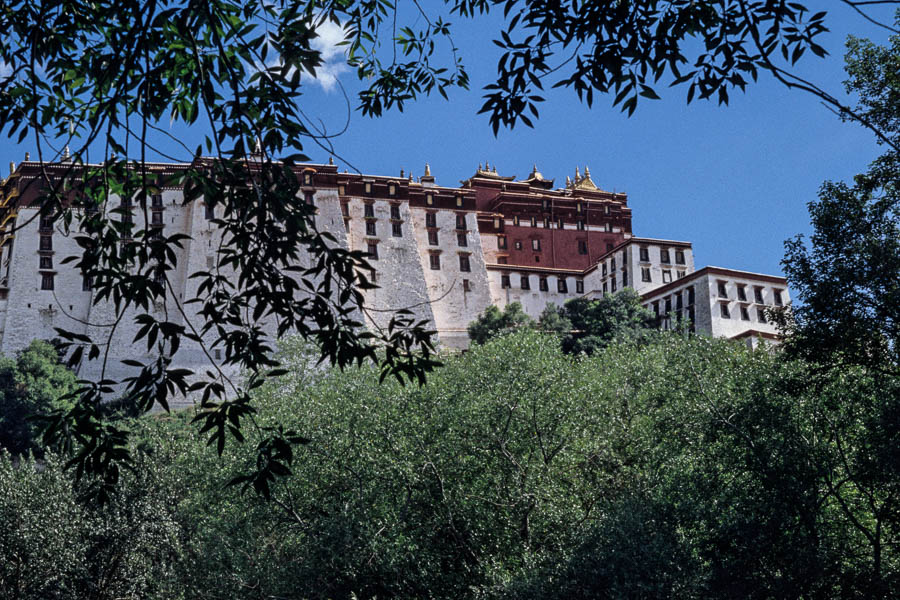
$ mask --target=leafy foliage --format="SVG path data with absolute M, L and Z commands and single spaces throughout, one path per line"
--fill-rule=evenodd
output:
M 70 394 L 76 387 L 76 376 L 61 362 L 57 349 L 47 342 L 36 340 L 18 354 L 15 358 L 5 357 L 0 358 L 0 447 L 13 454 L 19 455 L 29 451 L 39 451 L 37 431 L 38 425 L 30 417 L 45 415 L 55 410 L 63 410 L 71 406 Z
M 615 294 L 606 294 L 598 300 L 581 297 L 567 301 L 564 307 L 565 314 L 572 325 L 572 332 L 562 340 L 562 347 L 565 352 L 574 353 L 584 352 L 590 354 L 616 340 L 621 341 L 635 340 L 646 334 L 654 322 L 653 314 L 641 305 L 640 296 L 632 288 L 626 288 Z
M 258 459 L 252 447 L 228 445 L 220 458 L 196 446 L 187 418 L 143 418 L 131 423 L 137 470 L 124 472 L 119 490 L 107 507 L 81 506 L 60 461 L 51 456 L 45 469 L 16 468 L 0 457 L 0 547 L 11 560 L 0 566 L 0 586 L 16 582 L 16 598 L 42 597 L 51 585 L 60 590 L 104 589 L 107 597 L 312 598 L 519 598 L 674 597 L 678 598 L 791 597 L 894 597 L 900 588 L 900 487 L 896 465 L 896 419 L 900 388 L 853 369 L 812 378 L 809 366 L 723 340 L 658 333 L 639 343 L 616 343 L 577 358 L 562 353 L 554 336 L 526 330 L 499 337 L 447 362 L 421 388 L 380 381 L 376 368 L 299 370 L 257 388 L 260 426 L 282 425 L 308 434 L 308 443 L 296 447 L 290 475 L 269 482 L 270 502 L 221 483 L 246 472 Z M 305 365 L 311 354 L 294 346 L 284 362 Z
M 787 242 L 783 265 L 789 281 L 797 290 L 800 303 L 793 311 L 793 321 L 783 318 L 783 327 L 791 333 L 788 349 L 797 355 L 826 366 L 858 364 L 895 375 L 900 374 L 900 188 L 900 152 L 890 149 L 871 165 L 868 172 L 857 176 L 854 184 L 827 182 L 821 187 L 818 200 L 809 204 L 814 232 L 807 247 L 801 235 Z M 900 62 L 900 35 L 894 35 L 890 47 L 879 47 L 866 40 L 851 38 L 848 43 L 847 68 L 850 78 L 846 83 L 848 92 L 857 93 L 861 102 L 856 111 L 874 122 L 894 140 L 900 139 L 900 83 L 897 67 Z
M 496 335 L 511 332 L 520 327 L 533 325 L 533 319 L 524 312 L 522 305 L 518 302 L 514 302 L 507 305 L 502 311 L 494 305 L 489 306 L 476 320 L 469 324 L 468 329 L 469 338 L 476 344 L 483 344 Z

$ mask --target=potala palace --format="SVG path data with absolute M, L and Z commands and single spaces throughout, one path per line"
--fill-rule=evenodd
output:
M 711 266 L 695 269 L 691 242 L 634 237 L 626 194 L 599 190 L 586 167 L 558 187 L 535 168 L 525 180 L 503 175 L 484 164 L 458 186 L 439 186 L 427 166 L 421 177 L 341 173 L 333 164 L 306 164 L 295 168 L 305 196 L 317 207 L 316 225 L 348 249 L 368 251 L 378 289 L 366 291 L 367 319 L 371 326 L 390 319 L 390 310 L 407 307 L 432 323 L 444 347 L 463 348 L 468 345 L 466 326 L 491 304 L 501 307 L 517 300 L 531 316 L 537 317 L 549 301 L 559 305 L 576 296 L 596 297 L 631 286 L 666 327 L 677 318 L 686 319 L 696 332 L 756 342 L 760 339 L 776 339 L 776 332 L 764 309 L 789 303 L 786 281 L 782 277 Z M 90 282 L 62 259 L 81 252 L 69 233 L 40 216 L 35 201 L 38 186 L 30 185 L 43 165 L 26 159 L 0 185 L 2 252 L 0 276 L 0 352 L 12 355 L 35 338 L 55 338 L 55 327 L 101 336 L 114 311 L 106 302 L 93 303 Z M 178 269 L 168 275 L 180 302 L 195 297 L 197 285 L 190 275 L 211 265 L 218 239 L 212 211 L 201 202 L 183 203 L 183 190 L 165 186 L 149 207 L 144 226 L 164 228 L 167 236 L 176 231 L 191 236 L 178 256 Z M 133 346 L 134 326 L 119 328 L 112 340 L 112 356 L 143 358 L 147 345 Z M 189 367 L 206 360 L 195 347 L 185 344 L 174 359 Z M 161 176 L 174 175 L 189 165 L 155 163 L 149 168 Z M 44 172 L 61 176 L 71 164 L 43 164 Z M 135 211 L 136 227 L 145 217 L 141 211 Z

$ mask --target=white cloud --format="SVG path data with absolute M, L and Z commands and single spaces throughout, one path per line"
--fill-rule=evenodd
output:
M 336 84 L 339 76 L 350 69 L 346 63 L 347 55 L 346 46 L 337 46 L 345 39 L 346 31 L 344 27 L 329 21 L 325 21 L 316 28 L 317 37 L 312 40 L 311 47 L 321 53 L 322 64 L 317 68 L 313 80 L 317 83 L 327 92 L 332 90 Z

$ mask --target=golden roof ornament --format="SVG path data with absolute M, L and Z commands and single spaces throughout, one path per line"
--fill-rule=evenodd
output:
M 424 176 L 429 177 L 431 176 L 430 166 L 429 163 L 426 163 L 425 167 L 425 171 Z
M 589 168 L 585 165 L 585 172 L 584 177 L 578 177 L 578 170 L 576 166 L 576 179 L 573 186 L 574 189 L 585 190 L 598 190 L 599 188 L 595 185 L 590 176 Z
M 329 156 L 328 165 L 334 166 L 333 165 L 335 164 L 333 158 L 333 156 Z

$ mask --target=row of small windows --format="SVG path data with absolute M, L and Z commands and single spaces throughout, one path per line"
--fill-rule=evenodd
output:
M 749 302 L 747 294 L 747 284 L 735 284 L 737 292 L 737 300 L 741 302 Z M 727 282 L 722 280 L 717 280 L 717 294 L 719 298 L 729 299 L 727 287 Z M 765 304 L 763 294 L 764 286 L 753 286 L 753 292 L 754 302 L 758 304 Z M 773 288 L 773 295 L 774 305 L 779 306 L 783 306 L 783 291 L 777 288 Z
M 565 223 L 563 219 L 558 219 L 554 221 L 549 218 L 543 218 L 541 222 L 543 228 L 548 229 L 555 225 L 556 229 L 565 229 Z M 494 217 L 494 229 L 502 232 L 505 221 L 502 217 Z M 587 228 L 586 222 L 581 218 L 576 221 L 576 229 L 584 232 Z M 519 216 L 513 216 L 513 226 L 521 226 L 522 222 Z M 537 217 L 530 217 L 530 227 L 538 227 L 538 221 Z M 612 223 L 606 223 L 603 227 L 606 232 L 613 232 L 613 227 Z
M 671 264 L 671 257 L 669 249 L 660 249 L 660 262 L 666 264 Z M 649 253 L 649 247 L 639 247 L 639 258 L 641 262 L 650 262 Z M 685 253 L 681 250 L 675 250 L 674 254 L 675 256 L 675 264 L 683 265 L 686 264 L 685 257 Z
M 531 289 L 530 278 L 528 275 L 520 275 L 520 289 L 527 291 Z M 567 281 L 563 278 L 557 278 L 557 293 L 568 293 L 568 288 Z M 544 292 L 549 292 L 549 285 L 547 277 L 538 277 L 538 290 Z M 501 274 L 501 288 L 506 289 L 511 288 L 511 276 L 508 274 Z M 584 281 L 579 279 L 575 283 L 575 293 L 584 294 Z
M 652 275 L 651 268 L 647 267 L 641 267 L 641 278 L 642 282 L 652 282 Z M 669 283 L 673 281 L 672 276 L 672 271 L 669 269 L 663 269 L 661 272 L 663 283 Z M 677 270 L 677 278 L 680 279 L 686 276 L 686 271 L 682 270 Z
M 719 304 L 720 308 L 720 316 L 724 319 L 731 319 L 731 314 L 727 303 L 723 302 Z M 767 323 L 766 309 L 762 307 L 755 308 L 758 323 Z M 741 320 L 747 321 L 751 321 L 750 311 L 747 306 L 740 306 L 739 309 Z

